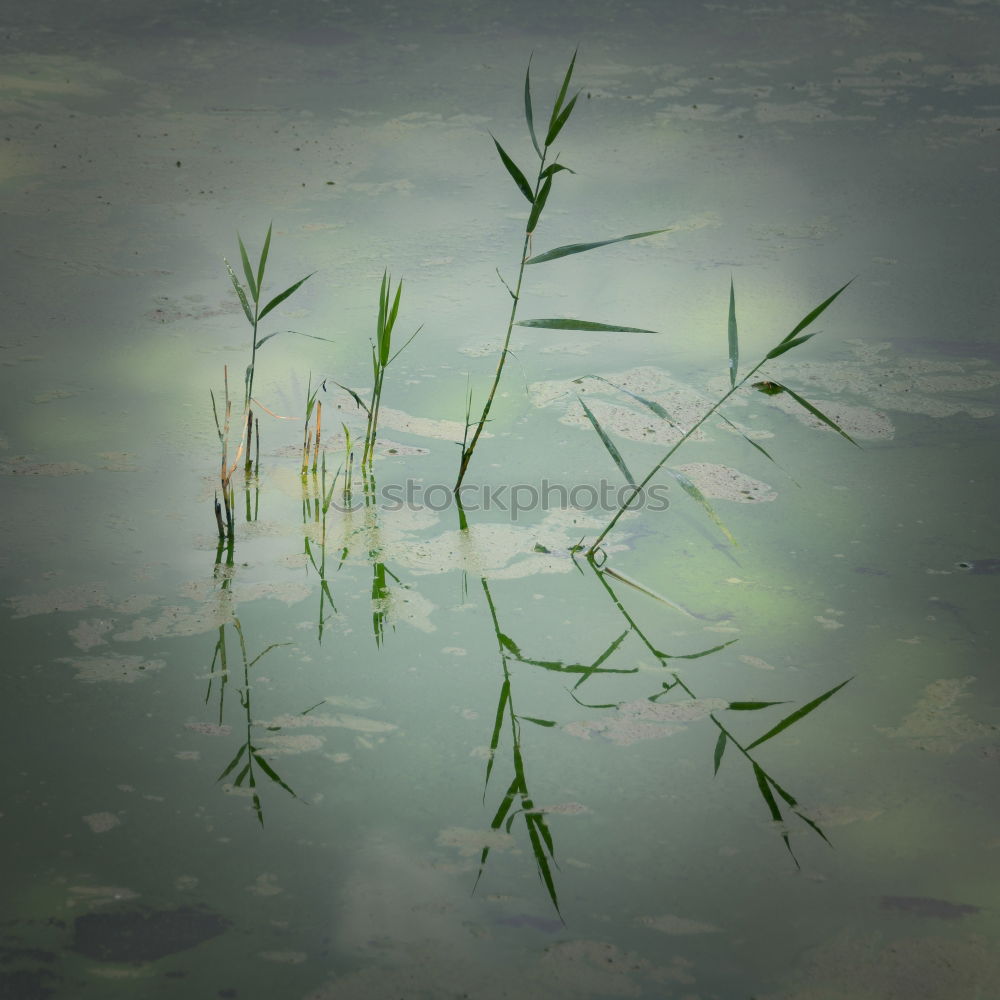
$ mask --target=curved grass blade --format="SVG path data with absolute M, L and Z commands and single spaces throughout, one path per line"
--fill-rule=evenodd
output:
M 492 134 L 491 135 L 499 155 L 505 167 L 521 191 L 530 203 L 534 203 L 534 198 L 532 190 L 525 176 L 510 157 Z
M 680 485 L 684 491 L 701 505 L 707 514 L 733 546 L 738 546 L 738 542 L 722 521 L 706 498 L 690 479 L 680 471 L 667 467 L 666 472 L 672 476 Z
M 600 666 L 614 653 L 623 641 L 629 635 L 629 630 L 626 630 L 614 640 L 602 653 L 595 662 L 586 668 L 573 688 L 573 691 L 580 686 L 596 672 L 604 672 L 599 670 Z
M 228 775 L 237 765 L 247 750 L 247 744 L 243 744 L 238 752 L 229 764 L 216 780 L 220 781 Z
M 728 738 L 725 730 L 720 730 L 714 753 L 714 774 L 717 774 L 722 761 L 724 752 L 727 744 Z
M 269 224 L 268 230 L 266 235 L 258 265 L 257 280 L 258 295 L 261 287 L 266 263 L 270 246 L 273 224 Z
M 784 337 L 781 343 L 794 339 L 798 333 L 812 323 L 855 279 L 852 278 L 822 303 L 805 316 L 796 326 L 791 332 Z
M 250 265 L 248 254 L 244 244 L 238 233 L 238 243 L 240 251 L 243 268 L 252 297 L 256 303 L 259 297 L 259 286 L 256 281 L 254 273 Z
M 746 711 L 754 711 L 782 704 L 787 704 L 787 701 L 774 701 L 752 702 L 730 702 L 727 707 L 727 710 Z
M 263 757 L 255 752 L 254 759 L 267 776 L 294 797 L 297 797 L 293 790 L 284 782 Z
M 737 322 L 735 308 L 734 285 L 731 277 L 730 299 L 729 306 L 728 329 L 729 368 L 731 387 L 735 387 L 739 355 Z
M 774 821 L 779 824 L 783 824 L 783 818 L 769 784 L 769 778 L 756 762 L 752 762 L 757 783 L 766 804 Z M 787 830 L 782 829 L 782 838 L 797 868 L 801 867 L 791 847 L 790 840 Z
M 255 348 L 258 349 L 267 341 L 283 333 L 287 333 L 305 337 L 312 339 L 320 340 L 327 343 L 337 343 L 333 339 L 311 334 L 304 333 L 294 330 L 279 330 L 266 335 L 256 341 Z
M 622 582 L 691 618 L 697 618 L 697 616 L 679 604 L 645 586 L 641 583 L 610 567 L 606 567 L 599 572 Z
M 549 177 L 560 171 L 566 171 L 575 174 L 575 171 L 565 165 L 558 163 L 553 163 L 541 172 L 540 177 L 544 179 Z
M 841 427 L 801 396 L 786 386 L 776 383 L 772 383 L 786 392 L 807 411 L 842 436 L 856 447 L 861 448 L 859 444 L 844 431 Z
M 629 485 L 635 487 L 635 480 L 619 451 L 599 423 L 597 419 L 585 402 L 578 396 L 578 400 L 588 419 L 597 433 L 609 454 L 625 478 Z
M 650 400 L 618 385 L 599 375 L 586 375 L 574 380 L 574 382 L 579 383 L 585 378 L 592 378 L 601 381 L 632 398 L 649 409 L 660 418 L 666 420 L 670 425 L 675 427 L 676 425 L 664 407 L 660 404 L 652 400 Z
M 609 324 L 565 318 L 546 318 L 518 321 L 515 325 L 524 327 L 559 330 L 576 330 L 590 332 L 613 332 L 658 333 L 658 331 L 615 324 Z
M 244 290 L 228 260 L 224 258 L 224 262 L 247 319 L 252 326 L 254 322 L 253 314 L 250 308 L 248 299 Z
M 782 732 L 809 714 L 843 687 L 853 678 L 842 682 L 801 708 L 792 713 L 761 737 L 748 745 L 745 749 L 749 750 L 763 743 Z
M 798 802 L 781 786 L 772 778 L 768 776 L 771 785 L 793 810 L 795 814 L 814 830 L 828 845 L 833 846 L 820 827 L 812 820 L 801 812 L 798 808 Z
M 542 186 L 536 198 L 533 199 L 533 206 L 526 227 L 526 231 L 529 235 L 533 233 L 546 202 L 552 185 L 552 179 L 550 175 L 543 181 Z
M 524 89 L 524 97 L 525 115 L 532 143 L 535 150 L 540 159 L 544 156 L 538 143 L 534 128 L 531 96 L 530 89 L 530 65 L 533 54 L 530 54 L 526 71 Z
M 539 837 L 540 831 L 546 839 L 546 844 L 551 844 L 551 837 L 541 817 L 536 814 L 526 814 L 526 822 L 533 851 L 541 880 L 545 886 L 552 904 L 562 921 L 557 894 L 548 859 Z
M 806 342 L 813 337 L 816 333 L 808 333 L 789 341 L 783 341 L 777 346 L 767 353 L 766 359 L 773 359 L 798 346 Z
M 717 411 L 717 415 L 735 432 L 739 434 L 745 441 L 757 450 L 770 461 L 781 468 L 780 464 L 771 455 L 768 451 L 741 431 L 735 424 L 720 411 Z M 793 483 L 796 480 L 792 479 Z
M 612 239 L 589 243 L 565 245 L 530 258 L 525 261 L 526 264 L 535 264 L 587 251 L 621 242 L 634 240 L 660 234 L 669 231 L 672 227 L 632 234 Z
M 570 101 L 562 111 L 553 123 L 547 136 L 545 142 L 546 147 L 550 146 L 555 140 L 571 114 L 579 96 L 579 91 Z
M 346 391 L 354 400 L 358 406 L 358 407 L 362 409 L 370 416 L 370 410 L 368 406 L 360 396 L 353 390 L 345 386 L 338 382 L 334 381 L 334 384 Z
M 576 49 L 566 72 L 562 85 L 552 109 L 545 144 L 548 147 L 554 137 L 553 132 L 557 120 L 560 114 L 566 95 L 577 57 L 578 49 Z
M 262 319 L 278 305 L 286 299 L 292 294 L 307 280 L 316 272 L 312 272 L 298 281 L 271 300 L 260 313 L 258 317 L 258 321 Z
M 531 722 L 542 727 L 553 727 L 557 724 L 555 721 L 536 718 L 535 717 L 523 716 L 519 715 L 518 718 L 522 720 Z

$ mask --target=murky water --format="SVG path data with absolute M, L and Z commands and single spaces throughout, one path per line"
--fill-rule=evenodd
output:
M 4 642 L 1 995 L 13 997 L 616 997 L 984 1000 L 998 995 L 996 658 L 998 358 L 995 281 L 997 85 L 995 5 L 965 2 L 941 6 L 659 7 L 400 4 L 365 12 L 310 2 L 287 10 L 110 4 L 9 14 L 3 34 L 1 183 L 6 241 L 2 416 Z M 660 331 L 610 334 L 514 328 L 513 356 L 471 470 L 467 531 L 447 498 L 457 470 L 469 379 L 481 406 L 504 332 L 517 261 L 527 208 L 490 141 L 491 132 L 523 166 L 533 156 L 523 117 L 523 73 L 530 52 L 537 119 L 545 115 L 577 41 L 579 102 L 556 145 L 576 175 L 558 174 L 532 251 L 670 226 L 670 232 L 527 269 L 520 317 L 575 317 Z M 727 390 L 727 294 L 734 279 L 743 371 L 852 275 L 856 280 L 815 324 L 821 334 L 760 372 L 806 396 L 863 447 L 818 426 L 790 396 L 742 392 L 669 463 L 698 486 L 738 545 L 667 475 L 669 507 L 629 513 L 607 539 L 600 568 L 581 554 L 611 517 L 591 497 L 624 481 L 579 404 L 582 397 L 632 471 L 643 476 L 678 438 L 637 396 L 657 403 L 688 428 Z M 258 475 L 235 474 L 236 543 L 219 548 L 212 506 L 221 460 L 208 390 L 220 396 L 226 366 L 238 404 L 250 335 L 221 258 L 238 263 L 237 230 L 255 259 L 270 221 L 269 293 L 316 273 L 266 321 L 255 371 L 262 434 Z M 363 438 L 364 416 L 337 383 L 368 393 L 379 281 L 385 268 L 405 281 L 400 330 L 424 329 L 387 373 L 372 505 L 355 464 L 354 511 L 343 511 L 344 428 Z M 322 380 L 324 475 L 300 475 L 305 395 Z

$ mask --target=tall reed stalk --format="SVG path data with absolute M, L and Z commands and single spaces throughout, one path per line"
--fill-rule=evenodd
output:
M 801 345 L 813 337 L 815 333 L 802 334 L 803 330 L 824 312 L 854 279 L 850 280 L 810 312 L 738 381 L 739 346 L 733 283 L 730 290 L 728 332 L 730 388 L 694 423 L 650 470 L 641 481 L 635 481 L 617 450 L 590 410 L 580 401 L 588 418 L 611 456 L 633 489 L 587 551 L 587 556 L 593 560 L 601 544 L 636 498 L 689 438 L 736 393 L 744 388 L 765 363 Z M 774 381 L 761 381 L 751 386 L 768 395 L 786 393 L 810 414 L 857 446 L 856 442 L 835 422 L 790 388 Z M 721 524 L 710 506 L 694 485 L 681 474 L 668 469 L 686 491 L 702 504 L 717 523 Z M 628 394 L 663 419 L 671 420 L 663 407 L 634 393 Z M 746 437 L 748 442 L 772 462 L 771 456 L 758 444 Z
M 454 491 L 458 495 L 492 408 L 510 350 L 513 325 L 565 330 L 654 332 L 617 325 L 567 319 L 541 319 L 520 322 L 516 320 L 526 266 L 552 260 L 619 242 L 660 234 L 664 229 L 644 232 L 592 243 L 566 245 L 532 257 L 532 239 L 551 190 L 554 176 L 561 171 L 575 172 L 563 164 L 549 161 L 550 149 L 572 113 L 579 95 L 579 91 L 567 103 L 566 98 L 576 59 L 575 51 L 552 108 L 543 142 L 539 143 L 534 124 L 530 80 L 530 58 L 525 78 L 524 91 L 524 110 L 531 142 L 539 161 L 534 183 L 530 185 L 525 175 L 496 139 L 491 135 L 503 165 L 531 207 L 525 227 L 516 281 L 513 289 L 504 282 L 512 301 L 507 327 L 494 375 L 480 415 L 473 425 L 467 417 L 459 469 Z

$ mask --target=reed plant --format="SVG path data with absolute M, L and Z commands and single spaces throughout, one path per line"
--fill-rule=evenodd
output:
M 773 380 L 751 381 L 764 365 L 810 340 L 816 334 L 803 332 L 832 304 L 854 279 L 850 280 L 807 314 L 742 377 L 738 379 L 739 357 L 739 342 L 734 286 L 731 280 L 728 321 L 728 367 L 730 386 L 717 401 L 707 408 L 704 414 L 682 433 L 678 440 L 640 481 L 634 477 L 607 433 L 581 398 L 579 402 L 606 450 L 632 489 L 587 551 L 587 556 L 593 560 L 601 549 L 601 544 L 636 499 L 673 456 L 702 425 L 716 414 L 733 430 L 737 428 L 719 411 L 735 394 L 748 387 L 767 395 L 786 394 L 811 415 L 856 446 L 861 447 L 837 423 L 794 390 Z M 703 494 L 680 470 L 665 469 L 691 497 L 699 503 L 730 541 L 735 541 Z M 619 386 L 614 386 L 676 429 L 682 430 L 662 405 Z M 760 444 L 741 434 L 749 444 L 771 461 L 776 461 Z
M 229 276 L 251 330 L 250 359 L 246 369 L 244 383 L 244 412 L 246 448 L 246 470 L 248 474 L 251 467 L 250 448 L 249 444 L 253 427 L 253 416 L 251 410 L 257 351 L 265 342 L 283 331 L 277 331 L 263 337 L 259 337 L 259 323 L 290 296 L 316 272 L 309 273 L 261 306 L 261 299 L 272 234 L 272 225 L 269 225 L 255 269 L 251 265 L 249 256 L 241 236 L 237 235 L 243 273 L 246 281 L 244 286 L 227 258 L 224 262 Z M 257 452 L 259 456 L 259 426 Z
M 525 174 L 492 134 L 493 141 L 503 166 L 530 205 L 515 282 L 513 288 L 500 277 L 512 300 L 507 326 L 495 372 L 479 417 L 474 422 L 470 420 L 471 402 L 468 406 L 458 476 L 453 490 L 458 494 L 490 414 L 510 350 L 512 332 L 515 325 L 554 330 L 653 332 L 620 325 L 565 318 L 549 318 L 517 321 L 525 270 L 528 265 L 539 264 L 609 245 L 656 235 L 668 230 L 658 229 L 595 242 L 564 245 L 537 255 L 532 254 L 533 236 L 549 198 L 555 176 L 561 172 L 575 173 L 555 157 L 550 158 L 551 148 L 575 108 L 579 91 L 567 101 L 567 97 L 577 55 L 575 51 L 549 115 L 547 127 L 541 142 L 535 129 L 530 78 L 530 60 L 526 71 L 524 87 L 524 111 L 530 140 L 538 161 L 534 182 L 530 184 Z

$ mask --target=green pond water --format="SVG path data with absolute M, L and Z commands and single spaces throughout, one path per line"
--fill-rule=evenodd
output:
M 171 4 L 44 5 L 9 16 L 0 46 L 0 193 L 6 253 L 0 413 L 3 605 L 0 998 L 677 998 L 681 1000 L 986 1000 L 1000 996 L 996 680 L 998 347 L 992 256 L 996 230 L 997 8 L 988 4 L 810 6 L 794 11 L 734 5 L 403 4 L 356 10 L 312 2 L 289 9 Z M 516 329 L 501 390 L 467 477 L 467 530 L 447 496 L 457 471 L 468 386 L 481 407 L 503 337 L 517 261 L 527 209 L 489 137 L 528 164 L 522 86 L 529 53 L 538 117 L 546 113 L 577 42 L 579 102 L 556 147 L 576 175 L 558 174 L 533 251 L 668 226 L 671 232 L 527 269 L 520 318 L 570 316 L 660 331 L 607 334 Z M 809 399 L 857 440 L 857 449 L 782 396 L 742 391 L 670 461 L 704 492 L 737 546 L 678 485 L 620 521 L 596 566 L 582 556 L 614 512 L 594 508 L 588 493 L 624 480 L 579 406 L 581 396 L 636 475 L 646 475 L 678 433 L 596 374 L 664 407 L 686 429 L 727 390 L 728 282 L 735 285 L 743 372 L 850 277 L 855 281 L 816 323 L 817 338 L 761 370 Z M 220 547 L 212 508 L 221 466 L 209 390 L 220 398 L 225 367 L 238 405 L 250 336 L 221 258 L 238 262 L 237 229 L 254 258 L 273 220 L 267 291 L 316 274 L 262 323 L 261 335 L 288 330 L 259 349 L 254 387 L 261 429 L 259 469 L 235 474 L 236 542 Z M 405 282 L 398 330 L 424 329 L 388 370 L 370 503 L 355 461 L 353 510 L 343 510 L 344 429 L 362 439 L 364 416 L 338 382 L 367 394 L 379 282 L 385 267 Z M 324 475 L 300 475 L 305 395 L 322 381 Z

